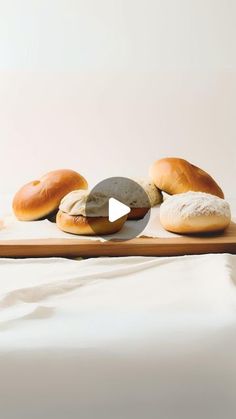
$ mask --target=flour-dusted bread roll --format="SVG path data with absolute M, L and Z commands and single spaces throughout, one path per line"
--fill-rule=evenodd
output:
M 150 179 L 133 179 L 135 182 L 141 186 L 147 195 L 149 202 L 150 205 L 146 206 L 146 200 L 143 200 L 143 194 L 137 195 L 136 199 L 129 200 L 131 201 L 126 204 L 130 207 L 131 211 L 128 215 L 128 219 L 135 220 L 143 218 L 149 210 L 151 206 L 152 207 L 159 204 L 163 201 L 163 197 L 161 192 Z
M 154 162 L 150 169 L 150 177 L 159 189 L 171 195 L 192 191 L 204 192 L 224 198 L 223 192 L 219 186 L 210 175 L 198 167 L 183 159 L 177 158 L 164 158 Z
M 108 203 L 107 195 L 101 192 L 94 193 L 80 190 L 74 190 L 63 198 L 59 207 L 59 212 L 57 213 L 56 222 L 58 227 L 63 231 L 74 234 L 83 235 L 106 235 L 118 232 L 123 226 L 128 216 L 126 215 L 113 222 L 109 222 Z
M 47 173 L 38 180 L 32 181 L 22 187 L 16 194 L 13 200 L 13 210 L 17 218 L 22 221 L 30 221 L 48 217 L 53 213 L 58 210 L 59 205 L 62 198 L 71 191 L 78 189 L 87 189 L 88 185 L 86 180 L 78 173 L 72 170 L 65 169 L 61 170 L 57 170 Z
M 129 207 L 131 211 L 128 216 L 128 219 L 139 219 L 143 218 L 150 208 L 162 202 L 162 194 L 152 181 L 148 179 L 132 179 L 120 178 L 115 177 L 109 179 L 109 181 L 102 182 L 94 188 L 98 191 L 103 193 L 120 201 Z
M 211 232 L 216 232 L 224 230 L 229 225 L 231 218 L 230 206 L 225 200 L 207 193 L 195 192 L 188 192 L 186 193 L 174 195 L 166 199 L 160 207 L 160 220 L 163 227 L 167 230 L 171 232 L 182 234 L 204 233 Z

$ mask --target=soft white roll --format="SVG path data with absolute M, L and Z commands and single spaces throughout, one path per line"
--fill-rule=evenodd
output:
M 230 206 L 225 200 L 207 193 L 197 192 L 189 192 L 185 193 L 174 195 L 164 201 L 160 208 L 160 220 L 163 227 L 168 231 L 181 234 L 216 232 L 224 230 L 229 224 L 231 220 Z

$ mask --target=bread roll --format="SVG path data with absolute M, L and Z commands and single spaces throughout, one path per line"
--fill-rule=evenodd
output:
M 148 179 L 130 179 L 113 177 L 97 185 L 94 189 L 96 192 L 100 192 L 108 197 L 112 197 L 118 200 L 128 206 L 131 210 L 128 216 L 128 219 L 139 219 L 144 217 L 151 207 L 162 202 L 162 196 L 161 192 L 157 189 L 153 182 Z
M 126 215 L 113 222 L 109 222 L 108 203 L 107 195 L 101 192 L 94 192 L 94 193 L 87 191 L 77 190 L 71 192 L 62 199 L 56 219 L 57 226 L 62 230 L 66 232 L 81 235 L 106 235 L 118 232 L 123 226 L 128 216 Z
M 150 169 L 150 177 L 159 189 L 171 195 L 192 191 L 206 192 L 224 199 L 224 195 L 222 190 L 211 176 L 203 170 L 183 159 L 177 158 L 164 158 L 155 162 Z
M 127 215 L 111 223 L 107 217 L 88 217 L 81 215 L 70 215 L 66 213 L 59 210 L 56 217 L 56 221 L 58 228 L 65 232 L 80 235 L 106 235 L 115 233 L 119 231 L 123 226 L 127 218 Z
M 171 232 L 182 234 L 205 233 L 223 231 L 229 224 L 231 219 L 230 206 L 224 199 L 209 194 L 198 192 L 188 192 L 186 193 L 174 195 L 166 199 L 160 207 L 160 220 L 163 227 L 167 230 Z
M 148 198 L 149 202 L 149 206 L 146 206 L 146 203 L 147 199 L 144 200 L 142 196 L 137 196 L 137 198 L 132 200 L 129 204 L 127 203 L 128 207 L 129 205 L 131 210 L 128 215 L 128 219 L 135 220 L 142 219 L 150 209 L 150 207 L 152 207 L 161 203 L 163 199 L 162 193 L 161 192 L 150 179 L 134 179 L 134 181 L 138 184 L 139 184 L 146 194 Z
M 41 219 L 51 215 L 55 211 L 57 211 L 62 198 L 71 191 L 77 189 L 87 189 L 88 185 L 86 180 L 78 173 L 72 170 L 65 170 L 57 170 L 47 173 L 38 180 L 30 182 L 22 187 L 16 194 L 13 200 L 13 210 L 17 218 L 22 221 L 29 221 Z

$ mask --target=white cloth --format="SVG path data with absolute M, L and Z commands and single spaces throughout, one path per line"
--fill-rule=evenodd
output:
M 103 258 L 82 260 L 50 259 L 0 260 L 0 368 L 1 372 L 0 391 L 1 412 L 3 419 L 28 418 L 39 419 L 43 417 L 97 419 L 144 419 L 198 419 L 234 419 L 236 412 L 235 392 L 236 378 L 235 348 L 236 344 L 236 256 L 227 254 L 215 255 L 207 255 L 163 258 L 145 257 Z
M 236 256 L 230 255 L 205 255 L 198 256 L 162 258 L 148 257 L 104 258 L 81 260 L 67 260 L 62 258 L 13 260 L 9 259 L 0 259 L 0 331 L 3 327 L 4 332 L 0 341 L 0 351 L 5 348 L 23 349 L 37 347 L 79 347 L 117 345 L 124 339 L 128 339 L 129 345 L 138 337 L 151 339 L 154 345 L 158 331 L 158 346 L 160 342 L 160 333 L 171 341 L 180 328 L 187 332 L 186 339 L 206 331 L 214 325 L 221 327 L 235 321 L 236 293 L 235 284 L 232 277 Z M 37 320 L 38 327 L 34 329 L 34 320 Z M 67 340 L 64 339 L 63 333 L 67 333 Z M 70 326 L 68 330 L 68 319 Z
M 163 258 L 144 257 L 102 258 L 83 260 L 69 260 L 60 258 L 40 259 L 0 259 L 0 396 L 1 416 L 5 419 L 40 419 L 44 418 L 69 419 L 212 419 L 235 419 L 236 413 L 235 389 L 236 383 L 236 363 L 235 359 L 236 335 L 236 256 L 222 254 Z M 17 223 L 17 228 L 8 229 L 9 239 L 38 234 L 45 238 L 45 233 L 37 223 Z M 9 206 L 1 200 L 0 215 L 9 216 Z M 55 225 L 45 221 L 52 229 L 50 234 L 55 235 Z

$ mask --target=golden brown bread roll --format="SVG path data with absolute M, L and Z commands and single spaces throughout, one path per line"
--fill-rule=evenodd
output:
M 76 189 L 87 189 L 88 185 L 86 180 L 78 173 L 72 170 L 63 169 L 52 171 L 46 174 L 39 179 L 28 183 L 21 188 L 16 194 L 13 200 L 13 210 L 17 218 L 22 221 L 29 221 L 36 220 L 47 217 L 58 209 L 61 199 L 70 192 Z
M 225 200 L 207 193 L 197 192 L 188 192 L 186 193 L 174 195 L 166 199 L 160 208 L 160 220 L 163 227 L 168 231 L 180 234 L 186 234 L 216 232 L 224 230 L 229 225 L 231 218 L 230 206 Z
M 57 225 L 62 231 L 74 234 L 81 235 L 106 235 L 115 233 L 119 231 L 122 227 L 127 218 L 127 215 L 111 223 L 107 217 L 88 217 L 81 215 L 70 215 L 66 213 L 59 210 L 56 217 L 56 221 Z
M 224 195 L 222 190 L 211 176 L 203 170 L 183 159 L 177 158 L 164 158 L 155 162 L 150 169 L 150 175 L 152 180 L 159 189 L 171 195 L 192 191 L 206 192 L 224 199 Z

